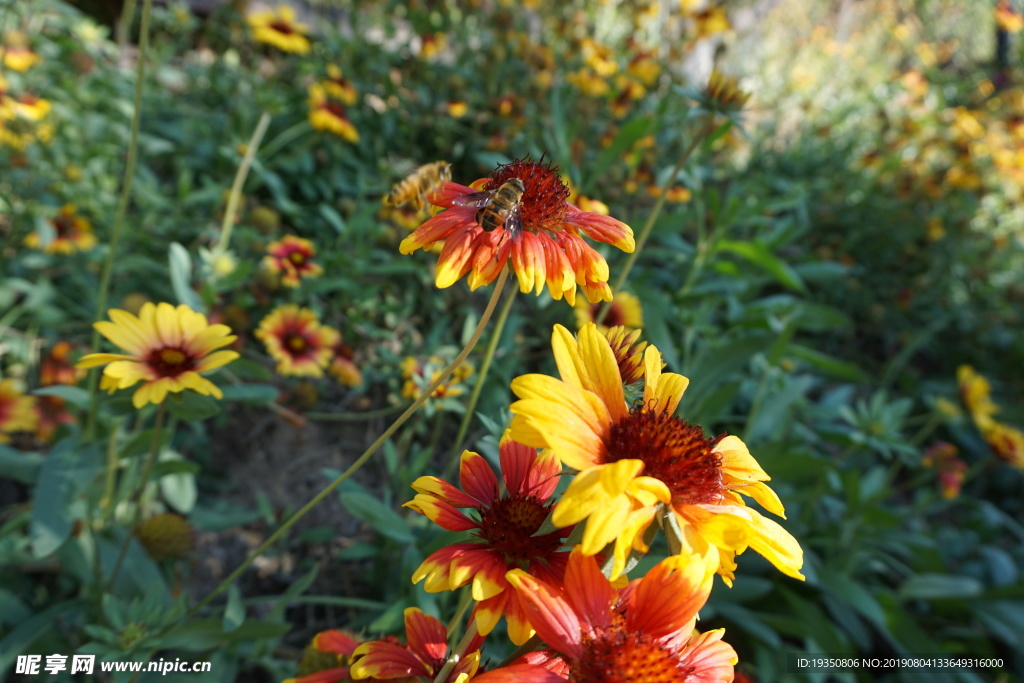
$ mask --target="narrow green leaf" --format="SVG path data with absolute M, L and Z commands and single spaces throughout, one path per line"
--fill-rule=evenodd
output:
M 62 399 L 68 403 L 80 408 L 84 408 L 88 406 L 89 402 L 89 395 L 87 391 L 78 387 L 67 385 L 52 385 L 36 389 L 33 393 L 38 396 L 54 396 Z
M 45 460 L 41 455 L 34 453 L 24 453 L 0 444 L 0 470 L 5 478 L 12 479 L 21 483 L 30 484 L 36 481 Z
M 902 599 L 920 599 L 933 600 L 970 598 L 982 594 L 983 587 L 981 583 L 975 579 L 967 576 L 940 574 L 919 574 L 911 577 L 901 585 L 898 591 L 898 596 Z
M 339 496 L 343 505 L 350 513 L 369 524 L 380 534 L 401 543 L 411 543 L 415 540 L 404 518 L 392 509 L 369 495 L 361 493 L 343 493 Z
M 99 467 L 98 452 L 94 446 L 83 446 L 77 439 L 67 438 L 58 443 L 47 456 L 42 466 L 35 493 L 30 530 L 33 556 L 37 558 L 48 557 L 70 536 L 74 520 L 71 511 L 71 507 L 82 490 L 90 484 Z
M 224 632 L 230 632 L 239 628 L 245 620 L 245 607 L 242 601 L 240 592 L 236 584 L 230 584 L 227 591 L 228 596 L 222 623 Z
M 175 241 L 170 245 L 168 258 L 172 288 L 179 303 L 185 304 L 197 312 L 205 312 L 205 308 L 199 296 L 191 287 L 193 265 L 191 256 L 185 247 Z
M 780 283 L 789 288 L 803 293 L 807 293 L 807 287 L 798 273 L 787 263 L 773 254 L 762 244 L 758 242 L 745 242 L 726 240 L 717 242 L 716 249 L 731 252 L 760 267 L 776 278 Z
M 227 385 L 222 388 L 224 402 L 225 401 L 248 402 L 262 404 L 267 404 L 276 401 L 279 392 L 278 388 L 271 385 L 263 384 L 239 384 L 237 385 Z

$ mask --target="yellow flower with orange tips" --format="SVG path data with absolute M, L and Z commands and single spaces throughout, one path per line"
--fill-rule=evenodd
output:
M 643 326 L 643 315 L 642 306 L 638 297 L 626 291 L 620 291 L 612 300 L 608 311 L 598 329 L 604 334 L 608 328 L 621 326 L 630 332 Z M 574 308 L 578 328 L 595 321 L 598 313 L 605 304 L 601 303 L 591 303 L 578 299 Z
M 44 245 L 39 233 L 33 232 L 24 238 L 24 245 L 36 249 L 41 249 L 47 253 L 56 253 L 69 255 L 79 251 L 89 251 L 97 245 L 97 239 L 93 232 L 93 227 L 90 221 L 77 213 L 77 207 L 72 204 L 66 204 L 59 211 L 57 215 L 49 221 L 54 231 L 52 238 Z
M 19 389 L 14 379 L 0 380 L 0 444 L 9 443 L 10 439 L 9 434 L 17 432 L 27 432 L 35 430 L 38 422 L 38 416 L 36 410 L 36 398 L 32 396 L 26 396 Z
M 359 134 L 347 117 L 346 109 L 342 103 L 329 97 L 323 85 L 315 84 L 310 86 L 308 90 L 309 122 L 314 129 L 329 132 L 353 144 L 359 142 Z
M 290 288 L 297 288 L 302 278 L 312 278 L 320 276 L 323 271 L 322 267 L 312 261 L 316 254 L 316 249 L 311 241 L 290 235 L 268 245 L 267 250 L 268 254 L 263 258 L 263 267 L 272 272 L 281 274 L 281 283 Z
M 474 289 L 492 282 L 509 261 L 519 281 L 521 291 L 541 293 L 546 285 L 552 297 L 574 304 L 578 285 L 591 301 L 611 300 L 608 264 L 602 256 L 582 239 L 581 232 L 596 240 L 610 244 L 628 253 L 635 249 L 632 231 L 626 224 L 611 217 L 581 210 L 567 201 L 569 191 L 554 168 L 547 164 L 526 160 L 516 160 L 496 168 L 491 178 L 478 180 L 472 188 L 449 182 L 429 198 L 433 204 L 447 209 L 426 221 L 400 244 L 400 252 L 406 254 L 430 247 L 444 239 L 445 245 L 438 260 L 435 284 L 441 288 L 449 287 L 467 274 L 470 288 Z M 513 205 L 502 208 L 491 206 L 500 189 L 515 186 L 515 180 L 523 190 Z M 500 219 L 500 224 L 486 231 L 481 223 L 489 219 Z
M 786 574 L 802 580 L 803 553 L 798 543 L 785 529 L 746 505 L 741 496 L 750 496 L 771 513 L 784 517 L 784 509 L 776 493 L 764 483 L 770 479 L 737 436 L 706 438 L 701 427 L 681 420 L 674 413 L 690 380 L 678 374 L 661 372 L 661 355 L 653 345 L 644 349 L 644 399 L 631 407 L 626 403 L 620 367 L 610 344 L 593 324 L 586 324 L 576 338 L 565 328 L 556 324 L 551 341 L 561 380 L 535 373 L 513 379 L 512 390 L 521 399 L 512 405 L 512 439 L 529 446 L 551 449 L 564 465 L 579 471 L 553 512 L 552 521 L 558 527 L 586 521 L 581 547 L 585 555 L 595 555 L 613 543 L 612 578 L 622 574 L 630 551 L 647 552 L 644 534 L 659 513 L 672 516 L 681 531 L 680 549 L 700 557 L 708 573 L 718 572 L 730 586 L 736 566 L 733 558 L 750 546 Z
M 277 372 L 283 375 L 295 376 L 320 377 L 334 356 L 334 347 L 340 340 L 340 334 L 332 328 L 322 325 L 313 310 L 291 304 L 278 307 L 262 320 L 255 334 L 264 344 L 269 354 L 277 363 Z
M 138 409 L 150 403 L 161 404 L 169 393 L 179 393 L 188 389 L 220 399 L 223 393 L 217 386 L 200 375 L 225 365 L 239 357 L 237 351 L 217 350 L 237 340 L 228 326 L 220 324 L 210 325 L 206 317 L 183 304 L 176 307 L 168 303 L 145 303 L 137 316 L 115 308 L 107 311 L 111 321 L 97 321 L 93 326 L 103 336 L 129 354 L 94 353 L 83 356 L 75 367 L 91 368 L 105 365 L 100 387 L 111 392 L 143 383 L 133 394 L 132 403 Z
M 983 433 L 985 440 L 996 454 L 1001 458 L 1016 468 L 1024 470 L 1024 432 L 1012 426 L 997 422 L 993 422 Z
M 296 21 L 295 12 L 291 6 L 281 4 L 276 10 L 260 10 L 247 15 L 246 21 L 253 31 L 253 37 L 256 41 L 273 46 L 285 52 L 303 55 L 310 51 L 310 42 L 307 37 L 309 27 Z

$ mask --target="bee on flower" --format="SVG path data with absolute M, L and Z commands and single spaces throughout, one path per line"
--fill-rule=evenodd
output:
M 319 277 L 323 272 L 322 267 L 312 261 L 317 253 L 312 241 L 289 235 L 271 243 L 267 247 L 267 254 L 263 260 L 263 267 L 272 273 L 280 274 L 282 284 L 291 288 L 297 288 L 303 278 L 312 278 Z
M 98 321 L 93 326 L 100 334 L 128 354 L 96 353 L 83 356 L 75 367 L 88 368 L 105 366 L 100 387 L 111 392 L 143 383 L 132 396 L 133 405 L 140 409 L 149 403 L 161 404 L 169 393 L 179 393 L 189 389 L 204 395 L 222 398 L 222 391 L 213 383 L 199 374 L 214 370 L 234 360 L 239 356 L 238 352 L 221 349 L 237 340 L 226 325 L 210 325 L 206 317 L 183 304 L 176 307 L 168 303 L 145 303 L 137 316 L 119 309 L 108 310 L 109 321 Z
M 443 240 L 445 245 L 438 260 L 436 285 L 441 288 L 449 287 L 467 274 L 471 290 L 491 283 L 509 262 L 518 279 L 521 291 L 541 293 L 546 285 L 552 297 L 574 304 L 578 285 L 591 301 L 611 300 L 608 264 L 602 256 L 582 239 L 581 232 L 596 240 L 611 244 L 628 253 L 635 248 L 632 232 L 628 225 L 608 216 L 581 210 L 567 201 L 569 190 L 562 181 L 556 169 L 547 164 L 526 160 L 517 160 L 498 167 L 489 179 L 481 179 L 469 187 L 450 182 L 427 199 L 445 210 L 428 220 L 401 243 L 400 252 L 405 254 L 428 248 Z M 495 206 L 495 198 L 504 199 L 506 195 L 512 200 Z
M 321 377 L 333 358 L 335 345 L 340 341 L 340 334 L 332 328 L 321 324 L 317 316 L 312 310 L 292 304 L 278 307 L 261 321 L 255 334 L 264 344 L 269 354 L 277 363 L 277 372 L 288 376 Z

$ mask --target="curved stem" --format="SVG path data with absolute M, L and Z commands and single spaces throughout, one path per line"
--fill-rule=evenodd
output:
M 460 661 L 474 638 L 478 635 L 476 623 L 474 620 L 469 625 L 465 634 L 458 644 L 452 651 L 447 660 L 434 679 L 434 683 L 444 683 L 448 678 L 451 672 Z
M 150 450 L 141 478 L 132 497 L 134 505 L 133 521 L 121 545 L 117 559 L 108 582 L 107 592 L 111 592 L 126 555 L 128 547 L 135 532 L 141 521 L 141 498 L 151 475 L 160 450 L 161 432 L 166 411 L 165 403 L 161 403 L 158 409 L 156 418 Z
M 475 385 L 466 406 L 464 415 L 453 443 L 453 450 L 445 469 L 442 479 L 449 480 L 453 473 L 454 464 L 458 462 L 463 441 L 468 431 L 477 404 L 485 382 L 506 322 L 518 290 L 513 288 L 508 295 L 496 321 L 495 325 L 477 376 Z
M 249 141 L 245 153 L 237 171 L 230 193 L 222 222 L 220 238 L 214 252 L 215 257 L 223 256 L 229 245 L 232 233 L 234 221 L 241 195 L 242 188 L 249 172 L 253 160 L 268 126 L 270 121 L 270 115 L 264 112 L 261 117 Z
M 152 0 L 144 0 L 140 26 L 139 52 L 137 59 L 132 116 L 128 148 L 121 193 L 110 236 L 107 254 L 102 271 L 94 320 L 100 320 L 105 312 L 113 267 L 118 245 L 124 224 L 136 167 L 146 61 L 149 43 L 149 28 Z M 89 383 L 89 391 L 90 397 L 88 418 L 85 432 L 86 440 L 91 440 L 94 432 L 97 407 L 97 390 L 100 373 L 93 371 Z M 94 329 L 91 340 L 92 351 L 99 351 L 99 332 Z
M 296 138 L 312 129 L 308 121 L 303 120 L 282 132 L 264 147 L 263 159 L 268 159 L 278 152 L 282 148 Z
M 654 206 L 636 240 L 635 249 L 629 256 L 612 288 L 613 297 L 621 290 L 628 276 L 645 244 L 662 209 L 669 191 L 674 184 L 677 176 L 699 144 L 714 130 L 714 117 L 710 113 L 706 115 L 704 125 L 691 141 L 680 157 L 672 171 L 669 175 Z M 612 302 L 605 301 L 595 319 L 595 324 L 600 325 L 608 314 Z
M 214 589 L 190 610 L 189 614 L 193 614 L 206 605 L 245 571 L 252 562 L 282 537 L 286 531 L 366 463 L 373 454 L 415 413 L 417 409 L 431 397 L 436 389 L 452 375 L 465 359 L 475 346 L 492 315 L 508 276 L 508 270 L 504 269 L 499 277 L 487 306 L 469 341 L 459 354 L 438 376 L 434 381 L 385 432 L 364 451 L 349 468 L 317 494 L 286 521 L 272 534 L 237 568 Z

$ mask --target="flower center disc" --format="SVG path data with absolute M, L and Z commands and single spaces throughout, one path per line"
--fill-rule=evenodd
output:
M 152 354 L 149 360 L 149 365 L 162 377 L 173 377 L 193 369 L 193 364 L 189 355 L 180 349 L 174 348 L 163 348 Z
M 678 659 L 664 649 L 648 634 L 628 632 L 622 628 L 622 617 L 616 614 L 610 627 L 592 636 L 584 635 L 582 641 L 584 652 L 582 656 L 571 663 L 570 680 L 580 683 L 673 683 L 687 679 L 681 670 Z
M 288 258 L 294 265 L 299 266 L 303 265 L 306 260 L 306 256 L 300 252 L 294 251 L 289 254 Z
M 672 504 L 716 504 L 721 501 L 724 491 L 721 469 L 721 458 L 712 451 L 718 440 L 705 437 L 701 428 L 662 411 L 642 409 L 634 411 L 611 427 L 607 443 L 607 462 L 616 462 L 623 459 L 638 459 L 644 462 L 643 475 L 659 479 L 667 485 L 672 495 Z
M 289 35 L 293 34 L 295 32 L 291 26 L 287 23 L 283 21 L 278 20 L 273 22 L 269 24 L 269 27 L 275 31 L 282 34 Z
M 285 346 L 290 350 L 296 354 L 298 354 L 306 350 L 308 346 L 306 339 L 302 336 L 298 334 L 293 333 L 287 335 L 285 338 Z
M 535 497 L 514 495 L 497 499 L 490 508 L 481 510 L 479 537 L 506 557 L 510 561 L 526 562 L 535 557 L 541 557 L 556 551 L 561 544 L 561 539 L 557 533 L 538 537 L 534 535 L 548 515 L 549 506 L 542 504 Z
M 562 230 L 565 223 L 564 218 L 568 208 L 567 199 L 571 191 L 562 181 L 556 168 L 550 165 L 526 160 L 518 160 L 500 166 L 492 174 L 491 180 L 484 186 L 484 190 L 496 190 L 513 177 L 521 180 L 525 190 L 522 197 L 520 211 L 524 228 L 553 231 Z

